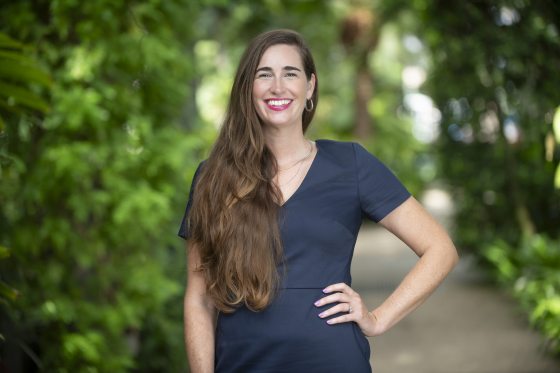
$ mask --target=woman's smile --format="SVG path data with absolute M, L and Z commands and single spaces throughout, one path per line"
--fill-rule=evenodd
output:
M 267 104 L 268 108 L 274 111 L 281 111 L 285 110 L 289 107 L 293 100 L 289 99 L 270 99 L 265 101 Z

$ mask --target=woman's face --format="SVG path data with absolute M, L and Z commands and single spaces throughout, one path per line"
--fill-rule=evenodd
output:
M 311 99 L 314 89 L 316 76 L 312 75 L 310 81 L 307 80 L 302 62 L 297 47 L 284 44 L 278 44 L 268 48 L 262 56 L 257 69 L 253 86 L 253 101 L 258 114 L 265 125 L 279 128 L 294 126 L 302 127 L 302 115 L 307 99 Z

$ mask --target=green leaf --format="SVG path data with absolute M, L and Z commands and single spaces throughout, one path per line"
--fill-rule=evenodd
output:
M 0 78 L 11 80 L 15 80 L 26 83 L 38 83 L 44 85 L 51 85 L 50 77 L 46 73 L 32 65 L 29 62 L 22 59 L 18 61 L 2 59 L 0 55 Z
M 4 299 L 7 299 L 11 301 L 15 301 L 17 299 L 18 295 L 18 291 L 10 287 L 6 284 L 4 282 L 0 281 L 0 297 Z
M 10 256 L 10 251 L 9 249 L 5 247 L 0 245 L 0 259 L 2 259 L 6 258 Z
M 99 351 L 104 339 L 101 334 L 92 331 L 85 334 L 84 335 L 76 333 L 65 335 L 63 344 L 64 352 L 68 357 L 76 359 L 83 359 L 90 363 L 98 362 L 102 357 Z
M 0 97 L 5 97 L 7 102 L 9 100 L 14 100 L 16 105 L 20 105 L 24 106 L 44 112 L 46 112 L 49 110 L 49 106 L 42 98 L 26 89 L 16 85 L 2 82 L 0 82 Z
M 556 296 L 548 299 L 540 299 L 537 306 L 533 311 L 531 317 L 533 322 L 534 322 L 549 315 L 556 317 L 560 315 L 560 297 Z
M 28 62 L 29 60 L 27 57 L 20 52 L 19 51 L 17 52 L 9 50 L 4 50 L 0 49 L 0 59 L 6 59 L 18 61 L 23 62 Z
M 554 185 L 556 189 L 560 189 L 560 164 L 558 164 L 556 170 L 554 180 Z
M 0 48 L 1 48 L 22 49 L 23 45 L 17 41 L 11 38 L 5 34 L 1 32 L 0 33 Z

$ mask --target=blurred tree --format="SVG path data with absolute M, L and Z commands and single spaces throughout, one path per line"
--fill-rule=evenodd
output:
M 369 109 L 370 103 L 375 98 L 375 71 L 370 62 L 378 46 L 383 26 L 389 22 L 394 22 L 400 11 L 407 8 L 406 3 L 400 0 L 386 1 L 371 1 L 353 0 L 347 5 L 347 9 L 341 21 L 340 34 L 340 39 L 353 66 L 354 74 L 354 104 L 355 110 L 353 128 L 353 135 L 357 138 L 368 139 L 375 135 L 374 121 Z
M 441 176 L 451 188 L 456 208 L 456 240 L 461 248 L 472 252 L 486 263 L 502 283 L 507 284 L 529 313 L 531 322 L 543 332 L 552 351 L 560 354 L 560 283 L 558 273 L 560 253 L 560 189 L 555 189 L 554 178 L 559 169 L 560 151 L 554 136 L 554 115 L 560 102 L 558 67 L 560 63 L 560 3 L 553 1 L 497 1 L 449 2 L 438 0 L 416 0 L 413 5 L 421 19 L 419 32 L 432 51 L 432 70 L 427 90 L 442 111 L 441 134 L 438 147 Z
M 356 7 L 345 17 L 342 23 L 341 36 L 342 43 L 353 60 L 355 65 L 355 121 L 353 134 L 358 138 L 368 138 L 372 135 L 373 129 L 373 119 L 369 112 L 368 107 L 373 95 L 373 72 L 369 65 L 369 60 L 370 54 L 376 49 L 379 39 L 381 26 L 381 22 L 371 8 L 363 7 Z
M 35 110 L 43 113 L 47 111 L 48 105 L 42 97 L 34 92 L 38 86 L 49 86 L 51 82 L 49 76 L 31 59 L 26 56 L 23 52 L 24 46 L 15 40 L 0 32 L 0 135 L 4 130 L 3 113 L 20 113 L 26 110 Z
M 521 1 L 482 1 L 453 4 L 443 1 L 419 1 L 414 2 L 422 21 L 422 34 L 433 53 L 433 69 L 428 89 L 443 112 L 441 141 L 439 145 L 441 174 L 454 189 L 455 200 L 458 208 L 457 221 L 459 242 L 463 248 L 475 249 L 497 235 L 512 243 L 518 242 L 522 236 L 529 236 L 538 231 L 558 238 L 558 223 L 560 219 L 560 193 L 554 190 L 553 176 L 559 158 L 557 149 L 546 158 L 546 137 L 552 130 L 553 114 L 560 101 L 557 68 L 560 64 L 560 5 L 552 1 L 535 2 Z
M 189 93 L 185 84 L 194 73 L 189 50 L 184 49 L 184 40 L 194 35 L 198 6 L 189 1 L 142 2 L 114 1 L 75 2 L 69 1 L 20 1 L 2 5 L 0 23 L 7 34 L 32 46 L 35 57 L 52 73 L 51 110 L 47 115 L 26 110 L 14 110 L 4 115 L 5 128 L 1 138 L 2 154 L 0 195 L 2 201 L 0 243 L 12 250 L 12 257 L 2 261 L 2 278 L 19 290 L 21 296 L 8 307 L 2 306 L 2 328 L 7 340 L 2 346 L 3 364 L 13 371 L 93 371 L 116 372 L 135 367 L 139 371 L 182 371 L 185 367 L 180 310 L 181 286 L 184 264 L 175 237 L 177 222 L 187 191 L 176 192 L 188 176 L 180 170 L 195 166 L 192 154 L 205 145 L 197 135 L 186 136 L 178 121 Z M 25 92 L 1 84 L 0 92 L 8 98 L 8 107 L 43 109 L 45 104 L 31 91 Z M 22 66 L 22 59 L 8 65 L 2 52 L 1 78 L 43 78 L 32 69 Z M 193 121 L 186 124 L 194 132 L 198 124 Z
M 38 86 L 50 86 L 50 77 L 31 59 L 23 52 L 24 46 L 15 40 L 0 32 L 0 136 L 4 135 L 5 124 L 3 118 L 14 113 L 20 114 L 26 111 L 35 111 L 45 113 L 48 109 L 48 103 L 32 90 Z M 4 302 L 17 300 L 17 291 L 4 282 L 0 280 L 0 300 Z M 11 163 L 10 156 L 0 149 L 0 176 L 1 178 L 3 169 L 1 165 Z M 10 257 L 10 250 L 0 245 L 0 261 Z

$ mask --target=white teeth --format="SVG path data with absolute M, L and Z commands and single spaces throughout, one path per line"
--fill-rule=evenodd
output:
M 290 100 L 285 99 L 283 100 L 269 100 L 268 103 L 269 105 L 276 106 L 280 106 L 289 104 L 292 101 Z

